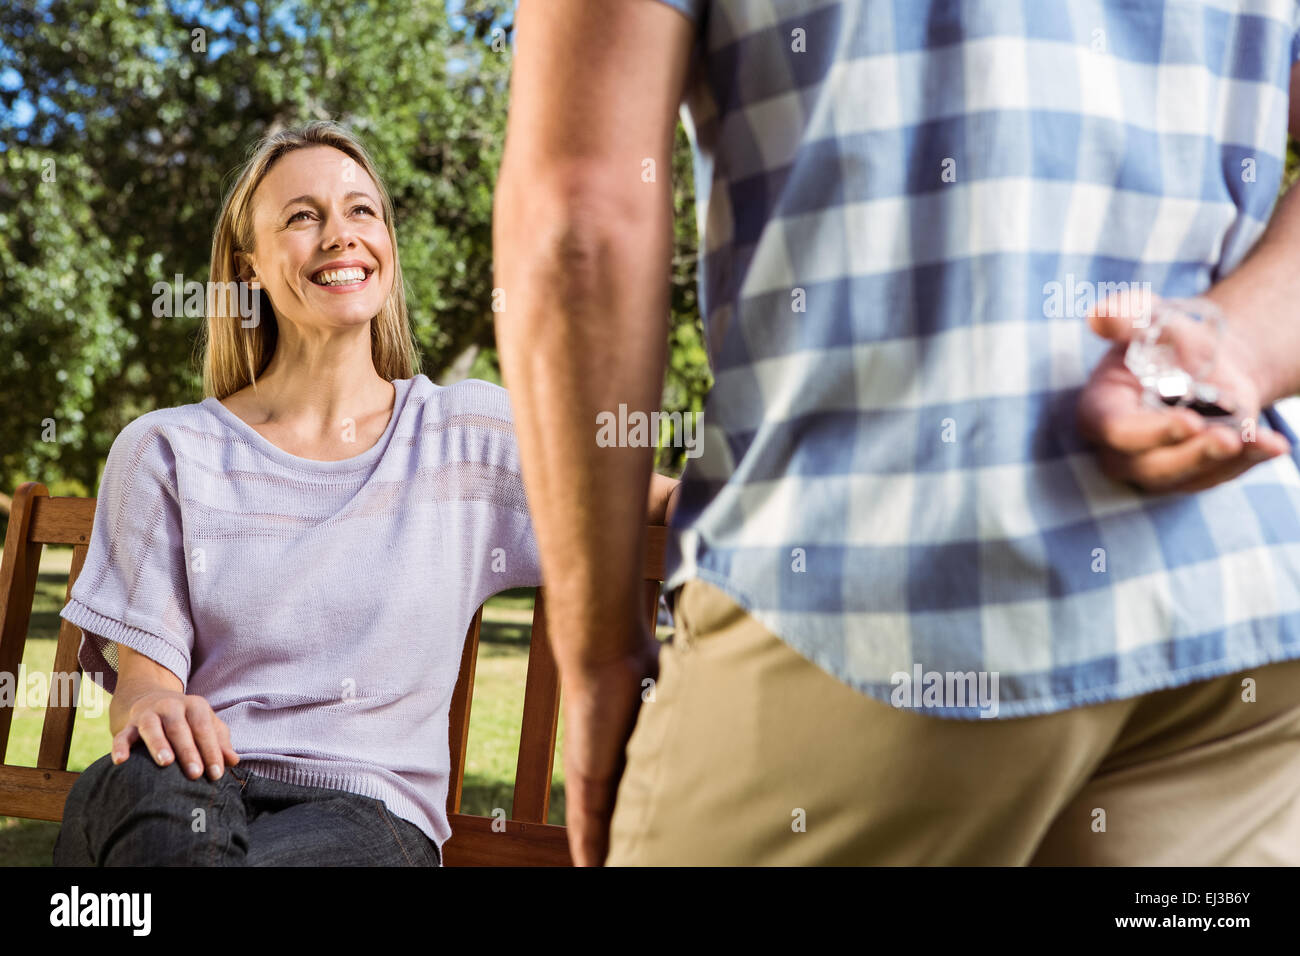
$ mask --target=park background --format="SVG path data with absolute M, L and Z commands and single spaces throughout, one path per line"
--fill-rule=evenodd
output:
M 9 495 L 22 481 L 39 480 L 55 495 L 92 495 L 113 439 L 128 422 L 150 410 L 202 399 L 197 337 L 201 318 L 154 316 L 156 282 L 207 282 L 212 228 L 225 190 L 250 146 L 268 131 L 312 119 L 335 119 L 352 129 L 368 147 L 393 197 L 410 317 L 427 376 L 444 385 L 472 376 L 501 384 L 492 328 L 491 196 L 504 139 L 515 0 L 297 0 L 229 5 L 148 0 L 4 0 L 0 15 L 0 534 L 7 524 Z M 523 590 L 497 596 L 485 607 L 462 809 L 477 815 L 511 805 L 533 593 Z M 666 412 L 701 413 L 711 383 L 696 296 L 696 212 L 690 143 L 679 123 L 671 170 L 675 219 L 669 355 L 662 403 Z M 22 667 L 27 674 L 51 670 L 71 550 L 46 548 Z M 0 865 L 48 865 L 57 824 L 0 817 Z M 99 718 L 77 718 L 68 769 L 79 770 L 110 749 L 107 708 Z M 4 762 L 34 765 L 43 710 L 19 704 Z M 655 468 L 680 476 L 685 452 L 663 433 Z M 549 822 L 564 820 L 561 725 Z M 1287 183 L 1297 176 L 1296 151 L 1290 144 Z

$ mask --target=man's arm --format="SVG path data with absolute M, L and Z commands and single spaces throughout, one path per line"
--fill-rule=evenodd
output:
M 684 16 L 656 0 L 521 0 L 517 10 L 515 55 L 506 143 L 494 203 L 494 284 L 505 292 L 504 310 L 497 314 L 497 342 L 516 421 L 522 473 L 530 500 L 547 596 L 548 629 L 563 682 L 566 723 L 565 760 L 570 841 L 577 863 L 602 863 L 624 745 L 635 721 L 644 677 L 655 674 L 657 646 L 643 615 L 640 573 L 652 461 L 652 448 L 598 446 L 597 414 L 659 410 L 667 347 L 672 220 L 670 156 L 694 29 Z
M 1240 265 L 1207 293 L 1228 315 L 1238 343 L 1245 351 L 1244 361 L 1248 364 L 1261 392 L 1262 408 L 1300 391 L 1300 183 L 1291 187 L 1278 204 L 1263 235 Z M 1300 139 L 1300 64 L 1292 69 L 1290 96 L 1290 135 Z
M 1143 490 L 1194 493 L 1232 479 L 1259 463 L 1292 450 L 1280 433 L 1260 431 L 1249 437 L 1222 426 L 1207 428 L 1207 420 L 1189 411 L 1151 410 L 1141 404 L 1140 387 L 1123 362 L 1124 348 L 1132 333 L 1132 316 L 1101 308 L 1089 319 L 1094 331 L 1118 343 L 1102 358 L 1080 395 L 1076 416 L 1081 433 L 1097 445 L 1101 468 L 1109 477 L 1130 482 Z M 1247 417 L 1300 390 L 1300 246 L 1300 187 L 1292 186 L 1278 204 L 1263 235 L 1238 267 L 1204 294 L 1224 310 L 1230 331 L 1215 367 L 1215 382 L 1226 385 Z M 1291 133 L 1300 138 L 1300 67 L 1292 69 L 1289 122 Z

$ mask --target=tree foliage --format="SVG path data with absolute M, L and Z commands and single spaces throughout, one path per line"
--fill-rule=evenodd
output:
M 155 318 L 153 287 L 161 280 L 207 281 L 212 228 L 225 190 L 251 145 L 268 130 L 318 117 L 348 125 L 367 144 L 391 192 L 413 326 L 430 376 L 435 379 L 467 350 L 482 350 L 468 373 L 497 380 L 491 323 L 491 194 L 504 141 L 513 0 L 461 0 L 394 4 L 353 0 L 304 0 L 290 4 L 241 3 L 214 11 L 176 0 L 21 0 L 0 5 L 0 76 L 17 74 L 18 84 L 0 84 L 0 345 L 7 373 L 0 391 L 0 478 L 8 489 L 27 477 L 92 493 L 108 445 L 127 422 L 149 409 L 198 401 L 201 390 L 195 343 L 201 317 Z M 694 219 L 688 147 L 680 136 L 675 163 L 680 221 L 673 290 L 673 362 L 666 379 L 665 408 L 701 409 L 708 380 L 694 292 Z M 20 99 L 35 108 L 29 122 L 15 120 Z

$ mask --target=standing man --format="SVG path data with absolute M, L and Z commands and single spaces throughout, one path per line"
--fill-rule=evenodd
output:
M 1300 471 L 1279 402 L 1300 388 L 1300 199 L 1294 191 L 1274 210 L 1286 153 L 1288 92 L 1298 93 L 1300 7 L 1292 1 L 520 0 L 508 133 L 495 206 L 496 282 L 506 297 L 497 327 L 548 593 L 551 635 L 563 679 L 569 840 L 577 863 L 1300 864 Z M 715 384 L 705 409 L 703 454 L 686 471 L 675 511 L 667 587 L 677 587 L 677 632 L 657 661 L 637 586 L 651 449 L 600 447 L 597 416 L 659 407 L 666 349 L 670 237 L 669 153 L 680 101 L 696 153 L 701 296 Z M 1214 380 L 1231 389 L 1246 423 L 1239 432 L 1190 412 L 1144 408 L 1137 381 L 1122 363 L 1133 323 L 1144 318 L 1114 291 L 1210 296 L 1230 323 Z M 1300 95 L 1291 95 L 1290 129 L 1300 128 Z

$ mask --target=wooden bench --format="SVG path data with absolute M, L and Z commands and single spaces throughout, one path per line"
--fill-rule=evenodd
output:
M 449 717 L 451 773 L 447 811 L 453 835 L 443 848 L 445 866 L 572 865 L 565 827 L 547 824 L 559 711 L 559 674 L 546 637 L 543 588 L 536 589 L 512 812 L 503 832 L 493 832 L 493 818 L 460 813 L 460 807 L 482 607 L 477 610 L 469 626 Z M 28 481 L 15 492 L 0 568 L 0 672 L 17 676 L 26 641 L 43 545 L 70 545 L 74 549 L 64 602 L 84 564 L 92 528 L 95 498 L 50 497 L 44 485 Z M 78 774 L 67 769 L 75 715 L 75 702 L 46 707 L 36 767 L 12 766 L 5 762 L 14 707 L 0 705 L 0 815 L 60 822 L 66 797 Z M 645 608 L 653 633 L 664 566 L 665 526 L 649 526 L 644 564 Z M 80 674 L 78 657 L 81 629 L 61 619 L 53 670 L 55 674 Z

